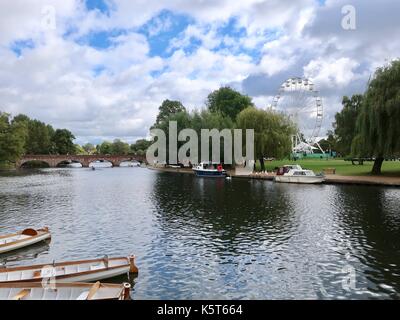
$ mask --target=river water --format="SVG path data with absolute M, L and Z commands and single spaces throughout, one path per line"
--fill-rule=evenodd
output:
M 47 169 L 0 174 L 0 235 L 31 226 L 36 227 L 49 226 L 52 233 L 52 242 L 0 256 L 0 261 L 10 266 L 76 259 L 135 254 L 140 273 L 133 281 L 132 297 L 136 299 L 400 299 L 400 189 L 366 186 L 276 184 L 270 181 L 238 179 L 225 180 L 195 177 L 191 175 L 158 172 L 142 168 L 99 168 L 95 171 L 85 168 L 75 169 Z

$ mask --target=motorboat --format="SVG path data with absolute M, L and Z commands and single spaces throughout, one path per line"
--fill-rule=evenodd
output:
M 289 169 L 288 171 L 282 174 L 277 174 L 274 179 L 274 181 L 279 182 L 294 183 L 311 184 L 315 184 L 322 183 L 325 179 L 326 178 L 322 175 L 316 175 L 312 170 L 298 169 Z M 277 172 L 283 172 L 281 171 L 277 170 L 279 171 Z
M 226 171 L 223 169 L 222 164 L 216 163 L 206 162 L 202 162 L 198 165 L 193 167 L 192 170 L 195 172 L 196 176 L 203 177 L 226 177 Z
M 276 172 L 276 175 L 284 175 L 284 174 L 289 172 L 292 169 L 298 170 L 302 170 L 302 167 L 300 165 L 296 164 L 288 164 L 290 165 L 285 165 L 281 167 L 280 166 Z
M 135 256 L 108 258 L 106 255 L 104 258 L 88 260 L 60 262 L 27 266 L 11 267 L 6 267 L 0 268 L 0 283 L 27 282 L 40 282 L 44 279 L 53 278 L 58 282 L 88 282 L 106 279 L 130 273 L 138 273 L 138 269 L 135 264 Z
M 130 300 L 130 290 L 131 286 L 129 283 L 117 284 L 104 284 L 99 282 L 93 283 L 49 283 L 44 285 L 40 282 L 19 282 L 15 283 L 0 283 L 0 300 Z
M 0 254 L 3 253 L 19 249 L 51 238 L 50 230 L 46 227 L 41 229 L 37 229 L 29 228 L 19 232 L 11 234 L 0 236 Z

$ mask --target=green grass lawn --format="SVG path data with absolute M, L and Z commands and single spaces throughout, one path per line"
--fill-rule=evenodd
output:
M 351 161 L 338 160 L 328 159 L 330 160 L 318 159 L 307 159 L 305 160 L 300 160 L 296 161 L 290 160 L 284 160 L 266 161 L 265 163 L 267 171 L 272 171 L 276 167 L 278 167 L 287 164 L 299 164 L 302 168 L 307 169 L 313 170 L 317 173 L 322 171 L 325 168 L 336 168 L 336 175 L 345 175 L 354 176 L 369 175 L 372 168 L 373 162 L 364 162 L 364 165 L 352 165 Z M 384 161 L 382 168 L 382 174 L 386 176 L 400 176 L 400 161 Z M 260 166 L 257 161 L 257 169 L 259 170 Z

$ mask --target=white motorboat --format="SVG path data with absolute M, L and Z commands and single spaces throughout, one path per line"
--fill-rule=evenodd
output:
M 26 266 L 14 267 L 6 267 L 0 268 L 0 283 L 27 282 L 40 282 L 44 279 L 53 278 L 58 282 L 88 282 L 106 279 L 129 273 L 138 273 L 138 270 L 134 262 L 135 258 L 133 255 L 128 257 L 120 257 L 110 258 L 106 257 L 99 259 L 73 261 Z
M 226 172 L 223 168 L 222 165 L 217 163 L 202 162 L 199 164 L 191 169 L 195 172 L 196 176 L 203 177 L 226 177 Z
M 5 284 L 0 283 L 0 300 L 130 300 L 130 289 L 131 287 L 129 283 L 117 284 L 105 284 L 98 282 L 94 283 L 50 283 L 45 286 L 39 282 L 19 282 L 17 283 Z
M 51 235 L 48 228 L 46 226 L 45 228 L 34 230 L 36 229 L 29 228 L 17 233 L 0 236 L 0 254 L 3 253 L 19 249 L 51 238 Z
M 287 172 L 282 174 L 279 174 L 279 173 L 275 176 L 274 181 L 279 182 L 291 183 L 314 184 L 322 183 L 325 179 L 326 178 L 322 175 L 316 175 L 312 170 L 298 169 L 291 169 Z

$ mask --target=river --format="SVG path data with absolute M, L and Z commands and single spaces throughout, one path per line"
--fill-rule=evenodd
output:
M 302 185 L 280 184 L 262 180 L 197 178 L 191 175 L 159 172 L 142 168 L 99 168 L 94 171 L 87 168 L 73 169 L 48 169 L 0 173 L 0 235 L 32 226 L 36 227 L 49 226 L 52 233 L 52 242 L 0 256 L 0 261 L 10 266 L 95 257 L 136 254 L 140 273 L 133 281 L 132 298 L 138 299 L 400 299 L 400 189 L 385 187 L 330 185 Z

